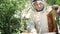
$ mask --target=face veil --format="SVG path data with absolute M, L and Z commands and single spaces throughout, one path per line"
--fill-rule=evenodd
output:
M 33 8 L 37 11 L 39 12 L 44 10 L 45 6 L 43 2 L 41 1 L 35 1 L 33 4 Z

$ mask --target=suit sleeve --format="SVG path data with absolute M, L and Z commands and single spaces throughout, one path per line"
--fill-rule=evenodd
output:
M 27 29 L 29 33 L 37 34 L 36 30 L 34 26 L 35 25 L 32 19 L 30 19 L 27 25 Z

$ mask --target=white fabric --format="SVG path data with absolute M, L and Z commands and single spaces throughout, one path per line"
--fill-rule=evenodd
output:
M 49 10 L 49 11 L 52 11 L 50 10 L 49 9 L 52 9 L 50 8 L 49 7 L 47 11 L 46 9 L 46 11 L 37 12 L 34 10 L 30 10 L 29 13 L 30 15 L 29 20 L 27 26 L 27 30 L 30 32 L 42 34 L 44 33 L 48 33 L 48 26 L 47 15 L 49 12 L 47 12 Z M 36 29 L 35 27 L 36 25 Z

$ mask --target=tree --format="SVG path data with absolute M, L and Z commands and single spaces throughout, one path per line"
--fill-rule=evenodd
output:
M 56 4 L 60 6 L 60 0 L 56 0 Z
M 22 32 L 24 30 L 24 27 L 22 27 L 23 25 L 23 23 L 21 23 L 21 18 L 17 18 L 15 17 L 16 15 L 14 14 L 17 14 L 15 13 L 19 11 L 21 14 L 21 12 L 24 7 L 26 0 L 0 0 L 0 32 L 3 34 L 9 34 L 16 33 L 14 34 Z M 21 30 L 22 28 L 23 30 Z M 19 15 L 20 17 L 20 14 Z M 15 15 L 15 16 L 14 16 L 14 15 Z
M 46 0 L 46 2 L 50 5 L 56 4 L 56 0 Z
M 60 5 L 60 0 L 47 0 L 45 1 L 49 4 L 47 5 L 54 5 L 55 4 Z

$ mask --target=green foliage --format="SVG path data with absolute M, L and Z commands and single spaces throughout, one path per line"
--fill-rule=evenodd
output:
M 0 0 L 0 30 L 1 34 L 14 34 L 12 33 L 18 34 L 23 31 L 24 31 L 24 23 L 21 23 L 21 13 L 19 14 L 20 18 L 16 18 L 13 16 L 17 13 L 14 12 L 19 12 L 17 11 L 18 9 L 20 13 L 21 11 L 22 13 L 22 10 L 24 7 L 26 0 Z
M 60 5 L 60 0 L 57 0 L 56 3 L 56 4 Z
M 47 5 L 54 5 L 55 4 L 60 5 L 60 0 L 47 0 L 45 1 L 49 4 Z
M 46 2 L 50 5 L 56 4 L 56 2 L 55 4 L 56 0 L 46 0 Z
M 60 16 L 57 16 L 57 23 L 59 27 L 60 30 Z

